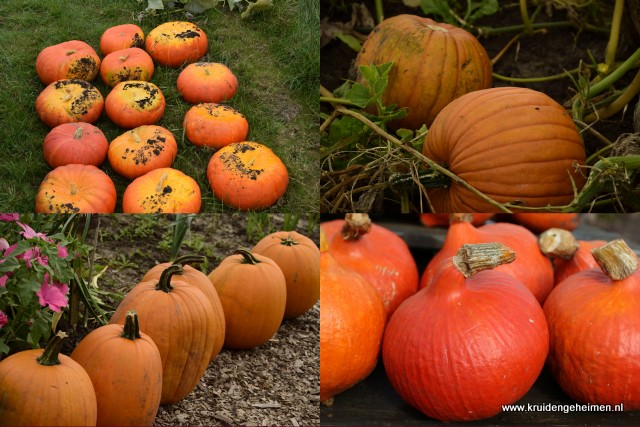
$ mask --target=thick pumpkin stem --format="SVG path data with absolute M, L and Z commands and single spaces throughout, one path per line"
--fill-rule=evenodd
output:
M 543 254 L 554 257 L 565 259 L 571 259 L 579 249 L 580 245 L 571 232 L 567 230 L 556 228 L 551 228 L 542 233 L 539 238 L 539 245 Z
M 622 280 L 633 274 L 638 268 L 638 258 L 634 251 L 621 239 L 616 239 L 599 248 L 592 249 L 592 254 L 595 260 L 608 277 L 614 280 Z
M 344 240 L 358 240 L 363 235 L 367 234 L 370 231 L 372 223 L 367 213 L 349 213 L 345 215 L 345 222 L 342 229 L 342 236 Z
M 206 257 L 202 255 L 187 254 L 180 257 L 179 257 L 173 261 L 173 264 L 179 264 L 183 266 L 189 264 L 195 264 L 202 263 L 206 261 Z
M 515 252 L 502 244 L 497 242 L 491 242 L 493 243 L 464 244 L 453 258 L 453 265 L 467 278 L 468 278 L 483 270 L 492 269 L 500 265 L 509 263 L 515 261 Z
M 133 340 L 137 339 L 141 337 L 139 329 L 139 324 L 137 312 L 134 310 L 129 310 L 126 314 L 125 322 L 123 330 L 121 337 L 128 339 Z
M 450 215 L 450 218 L 449 222 L 450 224 L 459 223 L 471 223 L 473 219 L 473 214 L 471 213 L 454 213 Z
M 83 134 L 83 130 L 82 127 L 78 127 L 76 131 L 74 133 L 73 138 L 76 140 L 82 138 Z
M 44 366 L 51 366 L 60 364 L 58 356 L 61 348 L 62 342 L 67 336 L 67 334 L 61 331 L 60 331 L 51 339 L 45 348 L 43 352 L 37 359 L 38 363 Z
M 261 262 L 261 261 L 256 258 L 250 251 L 243 249 L 238 249 L 233 253 L 238 255 L 242 255 L 243 258 L 241 262 L 243 264 L 250 264 L 255 265 Z
M 65 55 L 66 54 L 68 56 L 69 56 L 75 53 L 77 51 L 73 49 L 66 51 Z
M 164 184 L 168 177 L 167 173 L 163 173 L 160 179 L 156 188 L 156 192 L 160 193 L 164 187 Z
M 169 293 L 172 288 L 171 283 L 171 279 L 173 275 L 178 274 L 180 275 L 184 273 L 182 266 L 178 264 L 172 264 L 165 269 L 162 273 L 158 282 L 156 289 Z
M 123 62 L 127 60 L 129 56 L 129 54 L 121 56 L 118 59 Z

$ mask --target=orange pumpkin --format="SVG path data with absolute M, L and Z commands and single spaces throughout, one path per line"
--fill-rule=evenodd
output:
M 35 203 L 35 212 L 40 213 L 113 213 L 116 205 L 116 189 L 114 183 L 108 175 L 93 165 L 69 164 L 64 166 L 57 167 L 46 175 L 38 190 Z
M 98 128 L 88 123 L 64 123 L 53 128 L 47 135 L 44 140 L 43 149 L 45 161 L 53 168 L 69 164 L 85 164 L 97 166 L 103 163 L 106 157 L 109 144 L 103 132 Z
M 102 112 L 104 105 L 104 100 L 100 92 L 88 82 L 76 79 L 69 80 L 60 80 L 50 84 L 39 94 L 36 100 L 35 107 L 39 118 L 48 126 L 52 128 L 64 123 L 79 122 L 93 123 L 98 120 Z
M 469 92 L 491 87 L 492 79 L 491 63 L 485 50 L 474 36 L 461 28 L 413 15 L 398 15 L 385 20 L 372 31 L 364 43 L 356 61 L 356 66 L 376 64 L 380 65 L 392 61 L 394 65 L 389 74 L 387 89 L 383 95 L 383 100 L 386 105 L 395 104 L 399 107 L 409 109 L 406 117 L 391 122 L 391 127 L 398 128 L 418 129 L 424 124 L 430 126 L 438 113 L 453 100 Z M 363 76 L 358 72 L 357 80 L 362 82 Z
M 157 168 L 135 179 L 124 191 L 122 206 L 124 213 L 199 213 L 201 205 L 201 193 L 198 185 L 194 179 L 173 168 Z
M 206 34 L 197 26 L 190 22 L 175 21 L 163 23 L 152 30 L 147 36 L 145 43 L 146 50 L 155 61 L 163 65 L 171 67 L 178 67 L 184 63 L 189 63 L 197 61 L 207 53 L 208 47 L 208 40 Z
M 149 81 L 153 75 L 154 69 L 153 61 L 149 55 L 142 49 L 135 47 L 112 52 L 103 59 L 100 69 L 100 75 L 105 84 L 112 87 L 123 81 L 135 80 L 140 81 Z
M 462 96 L 443 109 L 430 128 L 423 147 L 423 155 L 445 166 L 459 177 L 484 194 L 501 203 L 514 202 L 529 207 L 555 206 L 569 203 L 574 198 L 574 183 L 579 191 L 586 180 L 578 166 L 585 164 L 585 149 L 579 133 L 569 113 L 560 105 L 545 94 L 529 89 L 513 87 L 501 87 L 476 91 Z M 446 188 L 427 189 L 427 193 L 436 212 L 496 212 L 497 208 L 484 201 L 455 181 Z
M 108 95 L 105 102 L 105 109 L 108 116 L 115 124 L 122 128 L 131 129 L 139 126 L 155 124 L 162 116 L 166 105 L 164 96 L 161 91 L 155 84 L 144 81 L 126 81 L 118 84 L 114 87 Z
M 48 47 L 42 50 L 36 59 L 36 69 L 38 76 L 43 83 L 47 85 L 59 80 L 68 79 L 77 79 L 87 81 L 92 81 L 96 76 L 100 68 L 100 59 L 95 51 L 91 46 L 84 42 L 76 40 L 72 40 Z
M 450 223 L 450 214 L 441 214 L 425 213 L 420 215 L 420 222 L 424 225 L 428 227 L 440 227 L 447 228 Z M 475 226 L 479 226 L 483 224 L 487 221 L 494 216 L 494 214 L 486 213 L 478 213 L 472 214 L 471 223 Z
M 535 233 L 541 233 L 551 228 L 560 228 L 570 231 L 574 230 L 578 227 L 580 220 L 578 213 L 515 213 L 511 215 L 516 222 L 526 227 Z
M 287 169 L 279 158 L 267 147 L 255 142 L 240 142 L 231 144 L 219 150 L 212 156 L 207 169 L 207 177 L 211 188 L 216 198 L 238 209 L 245 210 L 266 208 L 273 205 L 285 192 L 289 181 Z
M 238 86 L 238 82 L 236 76 L 224 64 L 208 62 L 198 62 L 200 63 L 191 64 L 184 68 L 179 75 L 177 81 L 177 88 L 184 100 L 190 103 L 195 104 L 206 102 L 217 103 L 231 99 L 236 93 Z
M 102 35 L 100 41 L 100 49 L 102 54 L 106 56 L 113 52 L 123 49 L 136 47 L 137 48 L 144 48 L 144 33 L 142 29 L 136 25 L 132 24 L 122 24 L 106 29 Z
M 178 147 L 173 134 L 168 130 L 159 126 L 152 125 L 148 126 L 141 126 L 126 132 L 113 140 L 109 146 L 108 151 L 109 162 L 114 171 L 123 176 L 132 179 L 141 176 L 154 169 L 171 166 L 176 156 Z
M 245 141 L 248 133 L 248 123 L 244 116 L 229 106 L 210 103 L 203 103 L 191 107 L 184 117 L 183 126 L 185 130 L 185 135 L 190 142 L 197 146 L 204 146 L 216 148 L 221 148 L 235 142 Z

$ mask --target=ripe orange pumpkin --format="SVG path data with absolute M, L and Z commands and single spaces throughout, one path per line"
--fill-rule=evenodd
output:
M 182 70 L 177 79 L 177 89 L 185 101 L 194 104 L 207 102 L 214 103 L 222 102 L 233 98 L 238 88 L 238 82 L 236 77 L 226 65 L 220 63 L 206 62 L 197 62 L 199 63 L 190 64 Z
M 248 122 L 244 116 L 230 107 L 224 105 L 209 103 L 204 103 L 193 106 L 189 109 L 185 115 L 183 125 L 187 139 L 196 146 L 205 147 L 221 148 L 235 142 L 245 141 L 248 133 Z
M 46 86 L 56 81 L 66 79 L 77 79 L 87 81 L 92 81 L 98 73 L 101 61 L 94 49 L 84 41 L 72 40 L 48 47 L 42 50 L 36 59 L 36 70 L 39 78 Z
M 166 103 L 163 95 L 161 91 L 155 84 L 144 81 L 125 81 L 116 85 L 107 96 L 105 103 L 105 109 L 108 116 L 115 124 L 122 128 L 129 129 L 144 125 L 151 125 L 156 123 L 163 115 Z
M 448 228 L 450 221 L 450 214 L 443 214 L 425 213 L 420 215 L 420 222 L 424 225 L 428 227 L 441 227 Z M 477 213 L 472 215 L 471 223 L 476 226 L 479 226 L 483 224 L 488 220 L 494 216 L 494 214 L 486 213 Z
M 59 353 L 62 341 L 67 335 L 60 331 L 47 345 L 45 349 L 28 350 L 13 354 L 0 362 L 0 411 L 3 425 L 14 426 L 22 425 L 27 426 L 57 425 L 72 426 L 96 426 L 97 408 L 96 397 L 90 377 L 80 365 L 69 357 Z
M 110 320 L 109 324 L 123 324 L 127 312 L 133 309 L 137 311 L 139 316 L 140 329 L 152 338 L 158 348 L 162 361 L 162 389 L 161 404 L 175 403 L 187 396 L 196 386 L 207 368 L 215 343 L 216 318 L 209 300 L 199 289 L 183 281 L 171 280 L 173 274 L 181 274 L 183 270 L 180 265 L 172 265 L 164 270 L 160 278 L 139 283 L 122 300 Z
M 128 48 L 144 48 L 144 33 L 142 29 L 136 25 L 132 24 L 123 24 L 107 28 L 103 33 L 100 40 L 100 49 L 102 54 L 106 56 L 113 52 Z
M 35 107 L 39 118 L 48 126 L 52 128 L 64 123 L 77 122 L 95 123 L 98 120 L 102 112 L 104 105 L 104 99 L 99 91 L 89 83 L 85 81 L 76 79 L 60 80 L 50 84 L 39 94 L 36 100 Z
M 97 397 L 97 424 L 110 426 L 121 425 L 153 425 L 159 406 L 162 390 L 162 362 L 158 348 L 150 336 L 140 332 L 137 313 L 133 310 L 126 313 L 124 325 L 106 325 L 95 329 L 85 336 L 72 352 L 71 357 L 83 367 L 91 379 Z
M 578 213 L 515 213 L 511 215 L 515 221 L 536 233 L 541 233 L 551 228 L 560 228 L 570 231 L 574 230 L 578 227 L 580 220 Z
M 154 169 L 168 167 L 172 165 L 177 153 L 178 148 L 173 134 L 168 130 L 160 126 L 151 125 L 147 126 L 141 126 L 126 132 L 113 140 L 109 146 L 108 151 L 109 162 L 115 172 L 130 179 L 139 177 Z
M 289 181 L 287 169 L 280 159 L 267 147 L 259 143 L 246 141 L 231 144 L 218 150 L 210 159 L 207 170 L 207 178 L 215 197 L 227 204 L 241 210 L 258 209 L 263 209 L 273 205 L 284 195 Z
M 224 312 L 226 329 L 225 334 L 224 347 L 231 349 L 249 349 L 263 344 L 270 340 L 276 333 L 283 319 L 287 294 L 285 277 L 276 263 L 269 258 L 244 250 L 237 250 L 234 254 L 224 259 L 208 276 L 215 287 L 220 299 Z
M 477 420 L 494 416 L 502 410 L 502 405 L 514 403 L 530 389 L 543 368 L 549 347 L 547 324 L 542 309 L 529 290 L 513 277 L 491 269 L 500 262 L 505 262 L 517 255 L 502 245 L 492 243 L 480 245 L 468 245 L 443 264 L 431 285 L 408 299 L 397 309 L 387 325 L 382 348 L 384 366 L 392 386 L 405 401 L 429 417 L 448 422 Z
M 265 256 L 273 260 L 281 269 L 285 277 L 287 293 L 284 319 L 289 319 L 297 317 L 309 311 L 319 299 L 320 286 L 319 279 L 319 249 L 311 239 L 295 231 L 281 231 L 269 234 L 260 240 L 253 248 L 253 253 Z
M 399 107 L 408 109 L 407 117 L 390 122 L 391 127 L 400 128 L 418 129 L 424 124 L 430 126 L 438 113 L 453 100 L 469 92 L 491 87 L 492 81 L 491 63 L 485 50 L 474 36 L 461 28 L 413 15 L 399 15 L 384 20 L 369 35 L 356 59 L 356 66 L 376 64 L 380 65 L 392 61 L 394 65 L 389 75 L 387 88 L 382 98 L 386 105 L 395 104 Z M 358 72 L 357 80 L 362 82 L 363 76 Z
M 185 63 L 189 63 L 197 61 L 207 53 L 208 47 L 208 40 L 206 35 L 203 30 L 191 22 L 176 21 L 161 24 L 148 33 L 145 43 L 145 47 L 147 51 L 154 60 L 159 63 L 171 67 L 178 67 Z
M 584 186 L 585 178 L 577 167 L 585 164 L 585 149 L 579 133 L 568 112 L 545 94 L 529 89 L 513 87 L 502 87 L 472 92 L 457 99 L 443 109 L 430 128 L 423 147 L 423 155 L 441 164 L 481 192 L 501 203 L 517 202 L 529 207 L 555 206 L 569 203 L 574 197 L 573 179 L 578 191 Z M 446 188 L 427 189 L 427 193 L 436 212 L 496 212 L 496 208 L 481 199 L 457 183 L 453 182 Z
M 198 185 L 194 179 L 173 168 L 157 168 L 137 178 L 126 188 L 123 196 L 122 207 L 124 213 L 199 213 L 201 206 L 201 193 Z
M 140 81 L 150 81 L 154 71 L 153 59 L 142 49 L 134 47 L 120 50 L 111 53 L 103 59 L 100 69 L 100 75 L 105 84 L 112 87 L 123 81 L 135 80 Z
M 65 123 L 57 126 L 50 131 L 45 138 L 43 144 L 43 149 L 45 161 L 53 168 L 73 163 L 100 166 L 106 157 L 109 144 L 103 132 L 98 128 L 88 123 L 81 123 Z
M 46 175 L 39 188 L 35 202 L 35 212 L 40 213 L 113 213 L 116 205 L 116 186 L 108 175 L 93 165 L 69 164 L 54 169 Z

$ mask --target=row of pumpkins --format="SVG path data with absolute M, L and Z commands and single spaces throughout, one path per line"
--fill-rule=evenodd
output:
M 65 334 L 61 332 L 52 339 L 44 350 L 28 350 L 11 355 L 0 363 L 0 425 L 136 425 L 152 425 L 160 405 L 178 402 L 192 391 L 223 347 L 230 349 L 249 349 L 263 344 L 273 337 L 283 320 L 298 317 L 312 308 L 319 298 L 319 249 L 312 240 L 296 232 L 277 232 L 264 237 L 251 251 L 241 250 L 223 260 L 208 276 L 196 269 L 180 263 L 202 262 L 204 257 L 186 257 L 174 263 L 159 264 L 146 273 L 121 302 L 107 325 L 95 329 L 76 346 L 70 357 L 58 353 Z
M 98 168 L 106 159 L 117 174 L 132 180 L 123 194 L 122 208 L 125 213 L 198 213 L 201 207 L 201 191 L 195 180 L 172 166 L 179 148 L 171 131 L 155 124 L 163 117 L 166 103 L 161 89 L 150 81 L 154 71 L 154 61 L 169 68 L 189 64 L 180 73 L 175 84 L 184 101 L 194 104 L 185 115 L 183 125 L 187 140 L 196 146 L 216 149 L 207 166 L 207 179 L 216 198 L 238 209 L 261 209 L 273 205 L 285 193 L 289 178 L 285 165 L 269 148 L 259 143 L 246 141 L 249 125 L 245 117 L 227 105 L 219 104 L 232 98 L 238 87 L 237 77 L 222 63 L 198 62 L 208 51 L 208 39 L 203 30 L 189 22 L 167 22 L 153 29 L 146 37 L 138 26 L 131 24 L 118 25 L 105 30 L 100 41 L 100 48 L 105 57 L 101 60 L 92 47 L 83 41 L 74 40 L 47 47 L 37 57 L 36 70 L 41 81 L 47 86 L 36 99 L 36 111 L 41 121 L 52 129 L 45 139 L 43 146 L 45 160 L 54 169 L 43 180 L 36 197 L 35 210 L 42 213 L 63 212 L 109 213 L 115 210 L 117 198 L 115 185 L 109 176 Z M 130 129 L 109 143 L 100 129 L 93 125 L 102 115 L 103 108 L 110 120 L 122 129 Z M 98 74 L 111 90 L 106 98 L 90 83 Z
M 373 224 L 365 214 L 348 214 L 346 218 L 321 224 L 321 401 L 331 405 L 333 397 L 364 379 L 373 370 L 380 351 L 386 372 L 394 389 L 409 404 L 431 418 L 450 422 L 486 419 L 499 413 L 504 405 L 516 402 L 530 390 L 546 362 L 559 386 L 573 399 L 584 404 L 612 405 L 623 404 L 624 410 L 640 410 L 640 274 L 637 255 L 622 241 L 577 241 L 569 230 L 553 227 L 537 236 L 520 224 L 495 222 L 476 227 L 468 214 L 453 214 L 442 248 L 429 262 L 420 279 L 414 258 L 401 238 L 385 228 Z M 569 218 L 568 228 L 575 227 L 575 219 Z

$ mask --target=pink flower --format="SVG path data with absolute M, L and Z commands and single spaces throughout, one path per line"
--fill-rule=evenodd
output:
M 8 323 L 8 318 L 6 314 L 1 311 L 0 312 L 0 329 L 5 325 Z
M 68 257 L 68 251 L 66 247 L 64 246 L 57 245 L 58 251 L 58 257 L 65 259 Z
M 19 214 L 17 213 L 3 213 L 1 214 L 0 215 L 0 221 L 17 221 L 19 218 Z
M 24 236 L 23 237 L 27 239 L 36 238 L 41 238 L 41 239 L 46 241 L 51 242 L 51 239 L 47 238 L 47 236 L 46 235 L 42 233 L 38 233 L 29 226 L 20 222 L 16 222 L 24 231 L 18 233 Z
M 0 287 L 6 287 L 6 283 L 9 278 L 11 277 L 10 274 L 12 273 L 6 273 L 6 274 L 0 277 Z
M 43 266 L 48 266 L 48 258 L 46 255 L 42 255 L 39 248 L 35 247 L 30 249 L 26 251 L 22 254 L 15 257 L 19 259 L 25 259 L 27 267 L 32 268 L 32 261 L 36 262 Z
M 4 251 L 9 248 L 10 245 L 8 243 L 5 238 L 0 238 L 0 251 Z
M 54 281 L 53 284 L 49 284 L 49 279 L 48 274 L 45 274 L 45 280 L 40 289 L 36 294 L 39 296 L 39 304 L 44 307 L 48 305 L 53 311 L 60 312 L 61 308 L 66 306 L 68 302 L 66 296 L 68 290 L 68 286 Z

